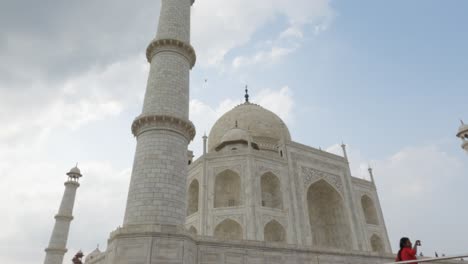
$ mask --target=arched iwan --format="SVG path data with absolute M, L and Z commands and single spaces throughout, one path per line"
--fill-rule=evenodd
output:
M 321 248 L 352 249 L 350 224 L 345 209 L 343 200 L 339 193 L 329 184 L 323 180 L 319 180 L 310 186 L 307 193 L 307 200 L 309 216 L 309 220 L 313 241 L 313 245 Z
M 269 172 L 262 175 L 261 180 L 261 188 L 262 206 L 267 207 L 281 209 L 283 208 L 282 195 L 281 190 L 280 181 L 277 176 L 270 172 Z
M 375 234 L 374 233 L 370 239 L 370 241 L 371 247 L 373 252 L 377 252 L 382 253 L 384 252 L 384 246 L 382 240 L 378 235 Z
M 214 199 L 214 208 L 225 207 L 230 207 L 239 206 L 241 203 L 240 197 L 241 189 L 241 183 L 240 176 L 236 173 L 230 170 L 225 170 L 216 176 L 215 182 Z
M 189 216 L 197 212 L 198 212 L 199 196 L 199 184 L 198 180 L 194 179 L 191 183 L 189 187 L 188 192 L 187 199 L 188 197 L 187 210 L 187 216 Z
M 230 219 L 225 219 L 225 220 L 218 224 L 215 229 L 214 232 L 214 236 L 221 239 L 226 240 L 242 240 L 243 238 L 243 230 L 241 225 L 235 221 Z
M 363 195 L 361 199 L 361 203 L 366 222 L 368 224 L 378 225 L 380 223 L 379 222 L 376 209 L 373 202 L 371 198 L 366 195 Z
M 188 230 L 189 233 L 195 235 L 198 233 L 196 228 L 193 226 L 191 226 Z
M 286 233 L 282 225 L 276 221 L 272 220 L 264 226 L 264 240 L 270 242 L 286 242 Z

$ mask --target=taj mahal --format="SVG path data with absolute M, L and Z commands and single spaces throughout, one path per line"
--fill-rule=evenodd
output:
M 369 167 L 369 181 L 351 175 L 345 144 L 341 156 L 295 142 L 286 125 L 276 114 L 251 101 L 247 92 L 244 101 L 218 119 L 207 136 L 203 136 L 203 154 L 195 160 L 187 147 L 195 135 L 195 125 L 189 119 L 189 84 L 190 72 L 196 61 L 195 49 L 190 45 L 190 12 L 195 0 L 162 0 L 159 22 L 156 36 L 148 46 L 146 53 L 150 68 L 142 112 L 133 122 L 131 130 L 137 141 L 124 219 L 121 226 L 110 232 L 107 248 L 102 251 L 98 249 L 86 255 L 77 255 L 73 262 L 92 264 L 154 264 L 158 263 L 185 264 L 267 264 L 346 263 L 386 263 L 394 260 L 372 171 Z M 65 183 L 65 191 L 46 252 L 44 264 L 70 263 L 64 259 L 70 225 L 73 218 L 73 208 L 82 172 L 76 167 L 67 173 L 68 179 Z

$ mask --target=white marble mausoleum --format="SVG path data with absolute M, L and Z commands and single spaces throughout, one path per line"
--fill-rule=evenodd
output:
M 161 0 L 161 9 L 156 37 L 149 44 L 146 53 L 150 68 L 142 112 L 132 123 L 131 130 L 137 141 L 124 219 L 121 226 L 110 232 L 107 248 L 101 252 L 98 248 L 85 256 L 86 264 L 271 264 L 350 263 L 363 264 L 388 263 L 394 260 L 371 168 L 370 181 L 352 177 L 344 144 L 342 157 L 294 141 L 287 126 L 276 114 L 249 100 L 247 93 L 245 101 L 222 116 L 213 126 L 208 137 L 204 136 L 203 154 L 195 160 L 187 147 L 195 135 L 195 125 L 189 119 L 189 86 L 190 72 L 196 61 L 195 49 L 190 45 L 190 16 L 193 0 Z M 76 167 L 69 172 L 64 194 L 47 250 L 44 264 L 62 264 L 67 242 L 74 204 L 82 172 Z M 79 264 L 81 253 L 73 260 Z

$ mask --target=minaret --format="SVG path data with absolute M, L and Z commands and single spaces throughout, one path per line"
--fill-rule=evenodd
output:
M 375 184 L 374 178 L 373 171 L 372 167 L 369 165 L 368 170 L 370 177 L 372 183 Z
M 202 138 L 203 138 L 203 154 L 204 156 L 207 152 L 207 137 L 206 132 Z
M 195 137 L 195 127 L 189 120 L 189 73 L 196 60 L 195 52 L 190 43 L 190 11 L 194 0 L 161 0 L 161 5 L 157 35 L 148 46 L 146 53 L 150 68 L 142 112 L 133 122 L 131 129 L 137 140 L 136 148 L 126 207 L 123 226 L 112 232 L 108 241 L 109 245 L 106 263 L 113 264 L 142 263 L 146 264 L 161 263 L 193 263 L 192 253 L 195 246 L 191 236 L 187 235 L 184 226 L 186 215 L 186 180 L 188 175 L 187 152 L 188 143 Z
M 162 0 L 158 28 L 156 38 L 149 44 L 146 53 L 150 68 L 142 113 L 134 121 L 132 125 L 132 131 L 137 140 L 137 144 L 127 202 L 123 227 L 136 226 L 151 226 L 158 225 L 181 226 L 185 223 L 186 211 L 187 146 L 195 134 L 194 125 L 188 120 L 189 114 L 189 71 L 194 66 L 196 58 L 194 50 L 190 44 L 190 13 L 193 0 Z
M 347 160 L 348 162 L 348 157 L 346 148 L 346 144 L 342 143 L 341 146 L 343 151 L 343 155 L 346 161 Z
M 58 213 L 55 217 L 56 221 L 52 233 L 48 247 L 45 249 L 46 253 L 44 264 L 62 264 L 64 255 L 67 251 L 66 247 L 70 225 L 70 224 L 73 219 L 72 213 L 77 189 L 80 185 L 77 180 L 82 176 L 79 169 L 75 166 L 65 175 L 68 175 L 68 180 L 64 183 L 65 189 Z

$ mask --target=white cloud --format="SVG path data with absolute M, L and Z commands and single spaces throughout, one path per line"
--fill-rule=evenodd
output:
M 241 67 L 259 64 L 272 64 L 278 62 L 282 58 L 288 55 L 296 50 L 298 46 L 286 48 L 273 46 L 268 51 L 262 50 L 258 52 L 251 57 L 245 56 L 239 56 L 235 58 L 232 63 L 233 69 L 237 69 Z
M 261 28 L 278 17 L 283 16 L 287 18 L 290 27 L 294 27 L 298 30 L 305 25 L 311 24 L 323 28 L 333 20 L 334 12 L 328 0 L 296 0 L 293 5 L 289 0 L 258 0 L 254 1 L 244 0 L 223 1 L 213 0 L 198 1 L 194 6 L 192 19 L 193 23 L 193 42 L 196 49 L 202 65 L 218 65 L 223 62 L 225 55 L 232 50 L 246 44 L 252 40 L 252 36 Z M 217 36 L 215 42 L 213 36 Z
M 414 240 L 420 238 L 423 242 L 422 252 L 431 256 L 435 250 L 440 253 L 453 254 L 463 253 L 466 248 L 466 234 L 459 231 L 466 225 L 465 220 L 468 216 L 466 212 L 459 209 L 459 202 L 468 201 L 468 195 L 465 190 L 467 181 L 466 174 L 468 167 L 466 162 L 445 152 L 438 145 L 426 145 L 428 146 L 406 147 L 384 159 L 370 161 L 364 157 L 360 151 L 348 147 L 348 154 L 352 171 L 355 176 L 369 178 L 367 173 L 368 163 L 372 165 L 383 211 L 393 250 L 397 250 L 399 237 L 408 236 Z M 326 150 L 342 156 L 341 147 L 337 143 Z
M 303 38 L 303 33 L 301 29 L 297 26 L 291 26 L 279 34 L 279 38 L 282 39 L 296 38 L 299 39 Z
M 266 41 L 262 43 L 261 48 L 252 55 L 239 55 L 234 58 L 232 62 L 232 66 L 234 70 L 238 70 L 239 68 L 248 66 L 257 65 L 269 65 L 277 63 L 281 61 L 285 57 L 290 54 L 294 52 L 301 47 L 301 41 L 303 37 L 303 33 L 301 27 L 297 25 L 292 25 L 282 32 L 280 32 L 276 38 L 277 39 Z
M 121 62 L 115 63 L 103 68 L 93 68 L 83 74 L 68 79 L 63 83 L 38 83 L 29 96 L 25 96 L 24 91 L 16 91 L 9 89 L 0 89 L 0 103 L 5 111 L 0 114 L 0 121 L 7 127 L 0 132 L 0 146 L 7 144 L 11 147 L 18 148 L 18 145 L 9 144 L 14 141 L 30 144 L 47 136 L 50 131 L 58 128 L 77 129 L 87 123 L 118 115 L 133 103 L 141 101 L 148 67 L 143 57 L 138 56 Z M 44 98 L 35 94 L 47 89 L 46 86 L 61 86 L 54 90 L 58 91 Z M 26 107 L 17 107 L 21 105 Z
M 29 94 L 24 94 L 24 90 L 0 89 L 0 103 L 5 111 L 0 112 L 0 120 L 6 128 L 0 131 L 0 190 L 4 203 L 0 203 L 0 210 L 4 213 L 0 221 L 1 226 L 6 227 L 0 236 L 0 241 L 9 241 L 9 247 L 0 247 L 0 263 L 37 263 L 37 258 L 43 259 L 44 254 L 43 250 L 47 244 L 53 222 L 53 216 L 58 208 L 63 190 L 62 182 L 66 179 L 65 172 L 72 166 L 71 161 L 64 161 L 53 154 L 54 145 L 50 142 L 62 142 L 50 135 L 61 135 L 56 131 L 79 131 L 88 123 L 122 115 L 122 111 L 140 103 L 147 76 L 147 64 L 142 55 L 103 67 L 94 67 L 82 74 L 67 79 L 62 83 L 38 83 Z M 129 169 L 116 167 L 108 161 L 96 160 L 80 161 L 80 166 L 85 175 L 78 193 L 75 213 L 76 217 L 72 225 L 69 244 L 69 255 L 79 247 L 93 246 L 98 243 L 104 244 L 109 232 L 121 222 L 129 178 Z M 74 142 L 68 142 L 60 151 L 67 155 L 82 143 L 90 139 L 84 137 Z M 40 95 L 46 90 L 48 85 L 58 86 L 55 93 Z M 89 232 L 96 234 L 89 237 Z M 66 259 L 72 258 L 67 254 Z
M 0 262 L 13 264 L 20 263 L 36 263 L 44 257 L 43 249 L 47 246 L 54 221 L 53 217 L 57 212 L 64 189 L 63 182 L 67 179 L 65 174 L 72 165 L 62 163 L 58 161 L 47 162 L 47 152 L 40 155 L 23 155 L 21 159 L 27 159 L 24 163 L 16 162 L 3 171 L 0 180 L 0 191 L 2 195 L 2 200 L 7 202 L 0 203 L 0 208 L 2 215 L 0 222 L 4 229 L 0 234 L 0 241 L 8 241 L 8 245 L 0 247 Z M 81 181 L 81 185 L 78 189 L 74 211 L 75 218 L 72 222 L 68 245 L 69 251 L 65 257 L 65 262 L 69 260 L 76 251 L 81 248 L 86 252 L 90 252 L 97 243 L 104 244 L 111 230 L 121 224 L 129 180 L 130 169 L 124 169 L 118 170 L 109 162 L 84 161 L 79 165 L 84 175 Z

